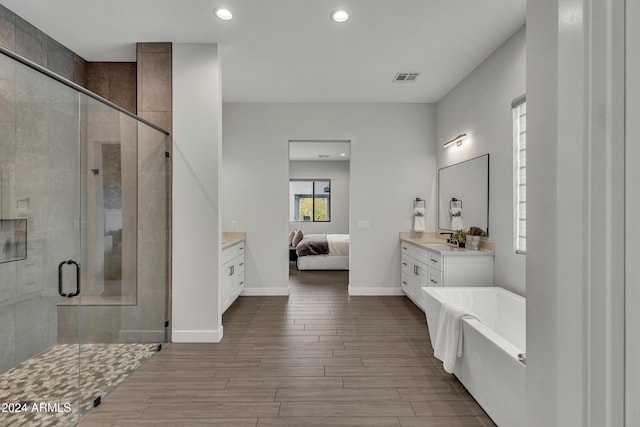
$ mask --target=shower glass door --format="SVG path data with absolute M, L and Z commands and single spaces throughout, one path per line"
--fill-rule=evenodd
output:
M 0 425 L 73 425 L 159 350 L 167 337 L 170 264 L 170 163 L 167 133 L 101 99 L 41 70 L 24 60 L 0 49 L 0 237 L 0 406 Z
M 79 367 L 79 316 L 67 318 L 64 325 L 59 324 L 58 307 L 71 303 L 81 289 L 81 171 L 79 95 L 76 91 L 4 55 L 0 55 L 0 243 L 2 248 L 0 252 L 0 400 L 3 404 L 0 425 L 72 425 L 78 420 L 80 384 Z M 58 333 L 60 326 L 72 331 L 61 340 Z

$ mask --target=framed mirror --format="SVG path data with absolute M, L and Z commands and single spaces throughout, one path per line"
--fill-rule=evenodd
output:
M 438 228 L 442 231 L 454 231 L 458 229 L 468 230 L 473 225 L 489 232 L 489 153 L 466 161 L 442 168 L 438 170 Z

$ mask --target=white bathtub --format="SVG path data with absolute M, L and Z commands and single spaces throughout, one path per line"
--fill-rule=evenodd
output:
M 526 331 L 525 322 L 526 302 L 524 298 L 498 287 L 476 287 L 442 288 L 422 287 L 423 299 L 432 346 L 438 326 L 441 303 L 445 301 L 462 307 L 476 315 L 480 320 L 464 318 L 462 330 L 464 343 L 462 357 L 457 358 L 453 373 L 462 383 L 499 427 L 518 427 L 526 425 L 526 368 L 518 359 L 518 354 L 526 352 Z

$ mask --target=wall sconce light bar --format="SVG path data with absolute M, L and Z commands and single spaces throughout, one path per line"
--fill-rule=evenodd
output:
M 442 146 L 445 148 L 446 148 L 454 144 L 454 143 L 458 146 L 460 146 L 462 144 L 462 140 L 468 135 L 466 133 L 462 133 L 451 140 L 447 142 Z

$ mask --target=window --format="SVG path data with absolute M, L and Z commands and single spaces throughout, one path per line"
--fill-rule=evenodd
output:
M 331 222 L 331 180 L 290 180 L 290 221 L 299 222 Z
M 526 254 L 526 96 L 523 95 L 512 102 L 514 137 L 514 189 L 515 209 L 514 213 L 515 223 L 514 229 L 515 241 L 515 250 L 517 254 Z

